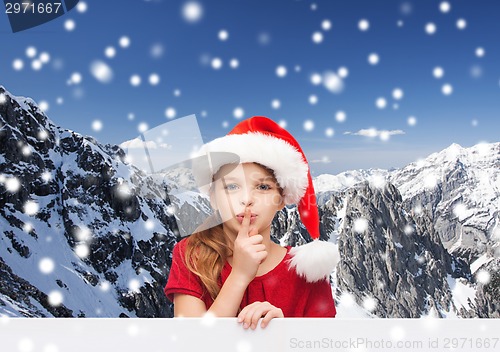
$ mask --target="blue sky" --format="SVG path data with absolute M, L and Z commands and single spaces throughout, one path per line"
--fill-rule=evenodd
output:
M 12 33 L 6 14 L 0 14 L 0 84 L 15 95 L 28 96 L 45 106 L 47 115 L 58 125 L 94 137 L 102 143 L 119 143 L 136 137 L 144 124 L 151 128 L 180 117 L 196 114 L 203 139 L 207 141 L 225 134 L 242 118 L 260 114 L 286 123 L 286 127 L 300 142 L 310 161 L 313 174 L 336 173 L 352 169 L 400 167 L 454 143 L 470 146 L 479 142 L 498 142 L 500 99 L 500 49 L 495 38 L 500 31 L 499 2 L 495 0 L 408 1 L 404 0 L 203 0 L 191 1 L 159 0 L 107 0 L 103 1 L 81 1 L 79 7 L 49 23 L 22 32 Z M 112 79 L 92 73 L 90 67 L 96 61 L 113 72 Z M 363 130 L 389 131 L 371 138 L 361 134 Z M 40 69 L 33 69 L 33 61 L 43 58 L 42 53 L 48 53 Z M 182 13 L 187 3 L 192 5 L 191 18 Z M 130 84 L 134 74 L 142 78 L 139 85 Z M 276 72 L 281 65 L 286 68 L 287 74 L 280 77 Z M 150 84 L 149 75 L 157 75 L 160 83 Z M 378 55 L 378 64 L 369 63 L 370 54 Z M 385 108 L 376 107 L 378 98 L 385 98 Z M 439 78 L 433 74 L 437 66 L 445 73 Z M 367 20 L 368 30 L 359 29 L 361 20 Z M 338 111 L 345 112 L 345 121 L 336 119 Z M 447 95 L 442 92 L 445 85 L 450 85 L 452 93 Z M 129 46 L 119 45 L 122 37 L 128 38 Z M 398 99 L 392 95 L 399 88 L 403 96 Z M 326 76 L 336 84 L 325 87 Z M 227 31 L 227 40 L 221 40 L 220 31 Z M 114 55 L 106 55 L 106 48 L 114 48 Z M 322 83 L 316 84 L 311 79 L 315 74 Z M 274 100 L 280 100 L 279 108 L 271 106 Z M 458 20 L 465 20 L 465 27 L 459 28 Z M 35 56 L 28 54 L 28 48 L 35 48 Z M 233 59 L 237 59 L 238 67 L 230 67 Z M 223 66 L 215 68 L 219 59 Z M 242 117 L 234 112 L 242 109 Z M 408 123 L 411 116 L 416 123 Z

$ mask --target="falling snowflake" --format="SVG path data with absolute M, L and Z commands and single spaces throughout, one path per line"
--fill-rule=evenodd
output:
M 80 13 L 84 13 L 86 12 L 88 7 L 86 2 L 82 1 L 79 1 L 79 2 L 76 7 L 76 10 Z
M 42 66 L 42 62 L 39 60 L 37 59 L 32 61 L 32 65 L 31 65 L 33 70 L 37 71 L 41 70 Z
M 87 241 L 91 240 L 92 236 L 92 233 L 90 229 L 86 226 L 80 226 L 75 230 L 74 235 L 75 238 L 80 241 Z
M 127 333 L 131 336 L 136 336 L 138 335 L 140 331 L 139 326 L 138 326 L 135 324 L 128 326 L 127 331 Z
M 220 30 L 218 34 L 218 36 L 219 40 L 224 41 L 226 41 L 229 37 L 229 32 L 228 34 L 227 30 Z
M 340 297 L 339 301 L 339 305 L 340 305 L 346 308 L 354 307 L 356 305 L 356 301 L 354 295 L 344 292 Z
M 456 217 L 460 219 L 458 220 L 462 220 L 467 214 L 468 210 L 465 204 L 461 203 L 459 203 L 453 207 L 453 213 L 455 216 Z
M 140 280 L 135 279 L 131 279 L 128 283 L 128 287 L 129 291 L 135 292 L 136 293 L 140 293 L 140 289 L 141 285 L 139 281 Z
M 45 64 L 49 63 L 50 59 L 50 55 L 46 52 L 42 52 L 40 55 L 39 59 L 43 65 L 44 64 Z
M 98 60 L 91 62 L 90 69 L 90 71 L 94 78 L 98 80 L 99 82 L 104 83 L 109 83 L 113 78 L 113 71 L 110 66 L 108 66 L 105 62 Z
M 74 20 L 70 19 L 69 19 L 64 22 L 64 28 L 69 32 L 73 31 L 76 27 L 76 24 Z
M 56 307 L 61 305 L 63 301 L 64 298 L 61 292 L 57 291 L 51 291 L 48 295 L 48 301 L 50 305 Z
M 348 77 L 349 73 L 348 69 L 345 67 L 341 67 L 339 68 L 337 73 L 339 77 L 343 79 Z
M 341 123 L 346 121 L 347 116 L 345 112 L 343 111 L 338 111 L 335 116 L 335 117 L 337 121 L 337 122 Z
M 376 309 L 377 305 L 377 304 L 376 300 L 372 297 L 365 297 L 363 300 L 362 304 L 364 308 L 370 312 L 374 311 Z
M 24 66 L 24 62 L 20 59 L 15 59 L 12 64 L 14 70 L 18 71 L 22 70 Z
M 287 121 L 285 120 L 280 120 L 278 123 L 278 124 L 280 127 L 285 129 L 287 126 Z
M 106 292 L 110 290 L 111 286 L 109 282 L 107 281 L 102 281 L 101 283 L 100 281 L 99 287 L 101 291 Z
M 381 97 L 380 97 L 376 100 L 375 104 L 378 109 L 385 109 L 387 105 L 387 102 L 385 98 Z
M 230 67 L 233 69 L 235 69 L 239 67 L 239 60 L 234 58 L 230 60 Z
M 92 131 L 93 129 L 96 133 L 97 132 L 101 131 L 103 127 L 103 123 L 101 121 L 97 120 L 96 120 L 92 122 Z
M 208 327 L 212 327 L 216 324 L 217 320 L 216 316 L 212 313 L 207 311 L 202 317 L 201 321 L 201 325 Z
M 284 66 L 281 65 L 276 68 L 276 75 L 281 78 L 285 77 L 287 74 L 287 68 Z
M 312 105 L 314 105 L 318 103 L 318 99 L 316 95 L 310 95 L 308 99 L 309 103 Z
M 116 55 L 116 49 L 114 47 L 110 46 L 109 45 L 106 49 L 105 47 L 105 52 L 104 52 L 106 57 L 109 58 L 114 58 Z
M 146 229 L 147 230 L 151 231 L 152 230 L 155 228 L 155 222 L 153 220 L 149 219 L 145 221 L 145 225 L 144 225 Z
M 38 213 L 39 209 L 39 204 L 34 201 L 27 201 L 24 205 L 24 212 L 25 214 L 30 216 L 35 215 Z
M 179 89 L 175 89 L 173 93 L 175 97 L 177 97 L 181 96 L 181 90 Z
M 203 16 L 203 9 L 202 5 L 198 2 L 194 1 L 190 1 L 186 3 L 185 3 L 182 8 L 182 15 L 183 17 L 187 22 L 194 23 L 198 22 Z
M 18 192 L 21 186 L 21 183 L 18 178 L 14 177 L 12 177 L 5 180 L 5 187 L 7 191 L 11 193 L 15 193 Z
M 484 285 L 485 285 L 489 284 L 491 279 L 491 275 L 488 271 L 484 270 L 479 270 L 476 275 L 476 281 Z
M 139 86 L 141 83 L 141 77 L 139 75 L 135 74 L 130 77 L 130 84 L 135 87 Z
M 28 223 L 25 223 L 22 228 L 24 232 L 29 233 L 33 231 L 33 227 L 32 224 Z
M 485 52 L 484 48 L 480 47 L 479 47 L 477 48 L 476 48 L 475 52 L 476 56 L 480 58 L 485 56 Z
M 312 36 L 312 40 L 314 43 L 319 44 L 322 42 L 323 42 L 323 34 L 320 32 L 314 32 Z
M 429 174 L 424 177 L 424 187 L 429 190 L 431 190 L 435 188 L 437 186 L 438 182 L 438 178 L 436 175 L 432 174 Z
M 88 245 L 84 244 L 80 244 L 75 246 L 75 254 L 79 257 L 83 259 L 87 257 L 90 253 L 90 250 Z
M 223 64 L 222 60 L 220 58 L 216 57 L 211 60 L 211 65 L 214 70 L 218 70 L 222 68 Z
M 313 73 L 310 77 L 310 80 L 313 85 L 318 85 L 322 83 L 322 77 L 321 75 L 317 73 Z
M 432 35 L 436 33 L 437 29 L 436 25 L 433 23 L 429 23 L 425 25 L 425 30 L 427 34 Z
M 328 137 L 333 137 L 335 133 L 335 132 L 333 128 L 327 128 L 325 131 L 325 135 Z
M 276 99 L 273 99 L 271 103 L 271 107 L 274 109 L 278 109 L 281 107 L 281 103 L 280 100 Z
M 342 92 L 344 88 L 344 82 L 336 73 L 329 71 L 323 75 L 323 84 L 326 89 L 335 94 L 338 94 Z
M 459 30 L 463 30 L 467 27 L 467 23 L 465 19 L 458 19 L 456 23 L 456 25 Z
M 176 117 L 177 112 L 176 112 L 175 108 L 171 107 L 167 107 L 165 111 L 165 115 L 168 119 L 172 119 Z
M 311 120 L 306 120 L 303 125 L 304 130 L 308 132 L 310 132 L 314 130 L 314 122 Z
M 353 230 L 357 233 L 361 233 L 365 232 L 368 228 L 369 222 L 368 224 L 368 220 L 364 218 L 359 218 L 354 221 L 354 223 Z
M 52 175 L 50 171 L 46 171 L 44 172 L 43 172 L 41 176 L 42 180 L 46 183 L 50 182 L 52 179 Z
M 441 2 L 439 7 L 440 11 L 444 13 L 448 13 L 450 11 L 451 7 L 449 2 L 444 1 L 442 2 Z
M 160 80 L 160 76 L 158 74 L 154 73 L 149 76 L 149 83 L 154 86 L 159 84 Z
M 379 55 L 375 53 L 371 53 L 368 57 L 368 60 L 369 64 L 373 65 L 377 65 L 378 64 L 380 60 Z
M 471 124 L 473 127 L 477 127 L 479 123 L 477 119 L 473 119 L 471 122 Z
M 131 43 L 130 38 L 126 36 L 122 36 L 119 40 L 119 43 L 120 47 L 124 48 L 128 48 L 129 47 Z
M 329 31 L 331 29 L 332 25 L 330 20 L 323 20 L 321 26 L 324 31 Z
M 447 83 L 442 86 L 442 93 L 445 95 L 451 95 L 453 93 L 453 89 L 452 85 Z
M 49 274 L 52 273 L 55 267 L 55 265 L 54 261 L 50 258 L 49 258 L 46 257 L 41 259 L 38 266 L 41 273 L 45 274 Z
M 34 58 L 37 54 L 37 49 L 35 47 L 31 46 L 27 48 L 25 53 L 28 58 Z
M 444 70 L 440 67 L 435 67 L 433 71 L 433 76 L 437 79 L 439 79 L 443 77 L 444 75 Z
M 404 94 L 403 90 L 399 88 L 395 88 L 392 93 L 394 99 L 399 100 L 401 100 L 403 98 Z
M 382 189 L 386 187 L 387 181 L 383 175 L 377 174 L 375 174 L 370 177 L 370 184 L 374 187 L 380 189 Z M 381 139 L 383 139 L 382 136 Z
M 155 43 L 157 44 L 153 44 L 150 49 L 150 56 L 157 59 L 162 57 L 163 55 L 165 50 L 162 44 L 160 43 Z
M 404 227 L 404 232 L 406 235 L 410 235 L 414 233 L 415 231 L 414 227 L 412 225 L 408 224 Z
M 365 19 L 361 19 L 358 24 L 358 27 L 360 31 L 367 31 L 369 29 L 370 25 L 369 21 Z
M 243 118 L 243 117 L 245 113 L 243 108 L 239 107 L 238 107 L 233 110 L 233 115 L 236 119 L 240 119 Z

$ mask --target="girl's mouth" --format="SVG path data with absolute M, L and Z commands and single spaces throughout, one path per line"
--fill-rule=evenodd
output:
M 244 217 L 244 216 L 239 214 L 239 215 L 236 216 L 237 221 L 241 224 L 242 224 Z M 251 224 L 254 223 L 257 217 L 257 215 L 253 214 L 252 214 L 250 218 L 250 222 Z

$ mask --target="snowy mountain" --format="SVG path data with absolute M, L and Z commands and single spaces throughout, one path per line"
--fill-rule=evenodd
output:
M 10 316 L 167 317 L 172 313 L 162 291 L 168 275 L 171 250 L 177 239 L 174 233 L 175 221 L 166 210 L 169 204 L 161 185 L 126 163 L 123 151 L 115 146 L 101 145 L 91 138 L 55 126 L 36 105 L 32 100 L 13 96 L 0 86 L 0 313 Z
M 173 245 L 191 228 L 178 228 L 176 223 L 184 224 L 209 212 L 208 200 L 196 191 L 193 181 L 182 169 L 172 169 L 148 175 L 128 163 L 121 147 L 100 144 L 93 139 L 55 126 L 32 100 L 14 96 L 0 88 L 0 316 L 171 317 L 172 309 L 162 292 L 168 276 Z M 336 175 L 321 175 L 315 179 L 321 222 L 321 238 L 338 244 L 342 259 L 332 276 L 339 317 L 418 317 L 430 315 L 445 317 L 500 317 L 498 238 L 498 186 L 499 144 L 465 149 L 453 146 L 422 161 L 398 170 L 358 170 Z M 284 244 L 296 245 L 310 240 L 294 206 L 288 206 L 273 220 L 273 239 Z
M 500 308 L 498 304 L 500 300 L 500 225 L 500 143 L 478 145 L 467 149 L 455 144 L 444 150 L 398 170 L 370 170 L 344 173 L 336 176 L 322 174 L 313 181 L 321 192 L 317 198 L 323 209 L 330 201 L 336 204 L 330 212 L 335 224 L 334 233 L 339 239 L 339 248 L 343 254 L 347 254 L 344 245 L 360 234 L 349 229 L 363 223 L 371 238 L 382 242 L 386 236 L 399 244 L 393 249 L 395 253 L 412 249 L 405 256 L 409 259 L 413 253 L 418 261 L 423 259 L 413 247 L 424 237 L 430 234 L 431 246 L 427 245 L 426 251 L 434 252 L 431 265 L 441 264 L 440 276 L 432 272 L 433 285 L 439 288 L 439 292 L 450 292 L 454 308 L 449 300 L 432 303 L 432 312 L 441 316 L 457 315 L 464 316 L 500 316 Z M 398 238 L 401 231 L 417 238 L 411 246 L 403 245 Z M 374 268 L 367 268 L 362 285 L 350 283 L 346 288 L 362 286 L 373 279 Z M 385 194 L 389 191 L 392 197 L 383 197 L 380 203 L 394 212 L 389 215 L 377 205 L 378 193 Z M 360 239 L 362 256 L 350 253 L 362 262 L 366 259 L 364 239 Z M 336 274 L 343 278 L 353 275 L 357 271 L 347 266 L 345 271 Z M 401 225 L 390 231 L 384 228 L 386 223 L 396 225 L 399 220 Z M 362 298 L 357 291 L 357 301 L 360 305 L 366 298 Z M 351 204 L 359 203 L 355 212 Z M 380 240 L 380 229 L 385 233 Z M 378 292 L 371 287 L 368 292 Z M 346 264 L 342 260 L 340 270 Z M 425 271 L 418 271 L 420 277 Z M 410 282 L 405 276 L 404 283 Z M 427 309 L 426 314 L 430 314 L 431 310 Z M 407 263 L 407 269 L 413 266 Z M 347 255 L 342 258 L 351 258 Z

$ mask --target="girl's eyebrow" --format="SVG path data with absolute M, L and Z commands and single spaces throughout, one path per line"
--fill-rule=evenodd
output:
M 240 181 L 241 179 L 241 178 L 229 176 L 224 176 L 220 178 L 227 182 L 228 181 Z M 265 176 L 267 177 L 263 177 L 253 180 L 256 181 L 260 182 L 265 181 L 273 181 L 273 177 L 271 176 Z

